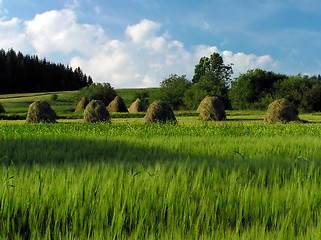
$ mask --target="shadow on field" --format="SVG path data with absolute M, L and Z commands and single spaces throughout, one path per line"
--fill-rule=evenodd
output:
M 156 163 L 168 161 L 184 161 L 191 158 L 200 159 L 200 157 L 192 156 L 185 154 L 167 151 L 159 146 L 150 147 L 139 144 L 129 143 L 118 140 L 96 140 L 68 138 L 43 139 L 29 138 L 23 138 L 19 139 L 2 139 L 0 142 L 0 161 L 6 165 L 14 164 L 17 168 L 20 165 L 31 165 L 35 164 L 39 165 L 54 164 L 60 165 L 61 164 L 77 164 L 86 162 L 95 163 L 105 163 L 140 164 L 153 165 Z
M 2 139 L 0 142 L 0 166 L 3 164 L 8 167 L 12 165 L 18 168 L 21 166 L 44 165 L 67 166 L 80 166 L 87 163 L 95 164 L 106 163 L 112 165 L 116 165 L 120 164 L 126 167 L 132 168 L 136 166 L 152 167 L 156 164 L 174 165 L 183 164 L 188 168 L 195 169 L 201 166 L 207 168 L 218 168 L 223 172 L 234 170 L 247 169 L 251 172 L 278 167 L 284 169 L 291 167 L 309 167 L 310 163 L 303 161 L 289 161 L 285 159 L 274 159 L 268 158 L 260 159 L 246 158 L 239 152 L 232 150 L 226 153 L 219 153 L 215 155 L 211 151 L 206 153 L 201 154 L 194 151 L 188 151 L 171 148 L 166 148 L 166 143 L 154 144 L 150 144 L 142 142 L 127 142 L 119 140 L 99 139 L 91 140 L 84 138 L 79 139 L 71 138 L 38 139 L 34 138 L 22 138 L 20 139 Z M 319 168 L 320 163 L 313 166 Z

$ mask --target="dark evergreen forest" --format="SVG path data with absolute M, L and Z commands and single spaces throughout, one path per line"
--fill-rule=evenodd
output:
M 51 63 L 45 59 L 40 60 L 37 56 L 24 55 L 20 52 L 16 53 L 12 48 L 6 52 L 2 48 L 0 51 L 0 93 L 17 93 L 40 92 L 56 91 L 77 90 L 83 87 L 91 85 L 93 81 L 91 77 L 85 75 L 79 67 L 74 70 L 71 67 L 60 64 Z

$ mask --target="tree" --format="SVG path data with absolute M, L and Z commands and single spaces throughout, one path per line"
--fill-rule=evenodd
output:
M 292 102 L 297 107 L 302 110 L 306 112 L 315 111 L 321 111 L 321 81 L 314 77 L 309 78 L 308 76 L 302 76 L 299 74 L 295 76 L 291 76 L 288 78 L 278 82 L 275 85 L 276 92 L 275 93 L 276 98 L 285 98 Z
M 228 90 L 231 79 L 231 75 L 233 74 L 232 66 L 224 64 L 223 59 L 218 53 L 213 53 L 210 58 L 206 57 L 202 57 L 199 62 L 199 64 L 195 66 L 194 74 L 192 82 L 193 82 L 192 86 L 186 93 L 184 99 L 185 104 L 191 109 L 196 109 L 201 101 L 206 95 L 215 96 L 221 99 L 226 109 L 230 108 L 230 105 L 228 97 Z
M 172 74 L 167 78 L 163 80 L 160 84 L 160 89 L 159 96 L 160 100 L 164 101 L 168 103 L 172 109 L 177 110 L 185 107 L 184 100 L 183 102 L 184 95 L 187 89 L 189 89 L 191 85 L 190 81 L 186 79 L 186 75 L 179 76 L 175 74 Z
M 277 82 L 287 78 L 287 76 L 282 74 L 277 74 L 273 72 L 269 71 L 269 72 L 259 69 L 249 70 L 246 74 L 242 74 L 231 83 L 231 87 L 229 91 L 229 95 L 231 102 L 232 108 L 235 109 L 261 108 L 265 109 L 268 105 L 272 101 L 275 90 L 274 84 Z
M 194 75 L 192 81 L 194 83 L 196 83 L 202 81 L 202 79 L 207 73 L 211 73 L 211 76 L 214 82 L 224 81 L 227 84 L 229 84 L 231 80 L 231 76 L 233 73 L 232 66 L 230 65 L 225 65 L 223 61 L 223 58 L 217 53 L 213 53 L 210 57 L 210 58 L 206 57 L 202 57 L 199 62 L 199 64 L 195 66 Z

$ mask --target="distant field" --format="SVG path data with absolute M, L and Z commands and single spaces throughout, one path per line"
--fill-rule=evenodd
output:
M 146 91 L 149 93 L 150 97 L 149 101 L 150 103 L 150 104 L 156 100 L 157 100 L 156 98 L 159 91 L 159 88 L 148 88 L 144 89 L 116 89 L 117 94 L 121 97 L 122 97 L 124 101 L 128 108 L 136 99 L 134 98 L 135 94 L 141 92 Z
M 78 91 L 64 91 L 62 92 L 35 93 L 17 94 L 10 94 L 0 95 L 0 102 L 6 110 L 8 114 L 13 114 L 22 116 L 26 116 L 30 104 L 35 101 L 40 100 L 48 101 L 52 107 L 59 116 L 76 116 L 80 113 L 73 113 L 77 103 L 75 97 Z M 146 91 L 150 94 L 150 104 L 154 101 L 157 94 L 158 90 L 157 88 L 149 88 L 145 89 L 116 89 L 117 94 L 122 97 L 126 104 L 128 108 L 133 101 L 134 97 L 137 92 Z M 52 101 L 50 97 L 54 94 L 58 94 L 58 98 L 56 101 Z

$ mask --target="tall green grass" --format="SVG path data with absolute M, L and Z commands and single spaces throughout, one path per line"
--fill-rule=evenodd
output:
M 316 239 L 321 237 L 319 218 L 321 211 L 321 189 L 320 166 L 321 149 L 320 132 L 321 128 L 318 124 L 300 125 L 276 125 L 228 123 L 176 125 L 106 124 L 0 124 L 0 180 L 2 189 L 0 199 L 0 235 L 4 239 L 185 239 Z

